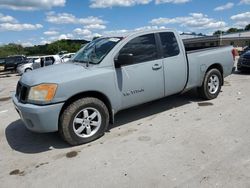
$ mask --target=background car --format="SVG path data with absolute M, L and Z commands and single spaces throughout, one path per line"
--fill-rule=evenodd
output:
M 65 54 L 60 58 L 62 59 L 64 63 L 68 62 L 75 54 L 76 53 L 67 53 L 69 54 Z
M 0 66 L 4 66 L 5 62 L 5 59 L 7 58 L 0 58 Z
M 246 51 L 245 53 L 241 55 L 238 61 L 237 68 L 237 70 L 244 72 L 245 71 L 250 71 L 250 50 Z
M 40 59 L 34 60 L 34 63 L 32 65 L 32 69 L 35 69 L 40 68 L 46 66 L 55 65 L 53 64 L 58 64 L 62 63 L 62 60 L 59 55 L 49 55 L 45 56 L 42 56 L 38 58 Z
M 59 55 L 61 57 L 65 54 L 69 53 L 67 52 L 69 51 L 61 51 L 59 52 L 55 55 Z
M 18 55 L 14 56 L 10 56 L 6 58 L 5 63 L 4 69 L 5 71 L 8 70 L 12 70 L 16 71 L 17 67 L 19 64 L 23 64 L 28 62 L 28 60 L 25 56 L 21 55 Z
M 18 65 L 17 70 L 18 74 L 22 75 L 23 73 L 28 72 L 33 70 L 33 66 L 32 66 L 36 59 L 30 58 L 27 63 L 22 64 Z

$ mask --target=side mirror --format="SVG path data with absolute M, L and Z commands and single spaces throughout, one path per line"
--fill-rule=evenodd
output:
M 120 68 L 122 65 L 129 65 L 133 64 L 134 60 L 133 59 L 133 54 L 119 54 L 119 55 L 115 60 L 115 66 L 116 68 Z

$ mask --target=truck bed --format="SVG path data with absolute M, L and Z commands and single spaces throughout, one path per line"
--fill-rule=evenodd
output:
M 218 65 L 223 67 L 223 77 L 225 77 L 231 74 L 234 61 L 233 62 L 233 57 L 231 52 L 233 48 L 232 46 L 226 46 L 222 47 L 216 47 L 186 51 L 186 55 L 188 63 L 189 75 L 188 80 L 188 84 L 186 88 L 189 89 L 197 86 L 201 86 L 203 81 L 204 76 L 206 72 L 205 72 L 211 65 L 215 65 L 218 64 Z

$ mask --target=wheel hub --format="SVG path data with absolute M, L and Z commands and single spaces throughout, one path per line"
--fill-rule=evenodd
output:
M 85 108 L 82 110 L 80 110 L 74 118 L 73 123 L 73 129 L 75 134 L 80 137 L 87 138 L 93 136 L 99 129 L 101 125 L 101 115 L 99 111 L 97 109 L 88 107 L 89 108 Z
M 218 91 L 219 87 L 219 81 L 220 83 L 218 76 L 214 74 L 215 75 L 213 75 L 209 78 L 208 87 L 210 93 L 213 94 L 214 94 Z

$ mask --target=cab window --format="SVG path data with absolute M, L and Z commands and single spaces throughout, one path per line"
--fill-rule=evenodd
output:
M 140 36 L 133 39 L 129 42 L 121 49 L 119 54 L 133 54 L 134 63 L 138 63 L 150 61 L 155 60 L 158 58 L 156 42 L 154 34 L 149 34 L 141 36 Z
M 165 58 L 175 56 L 179 54 L 180 52 L 178 43 L 176 38 L 173 32 L 166 32 L 162 33 L 159 33 L 162 45 L 163 51 L 163 57 Z

